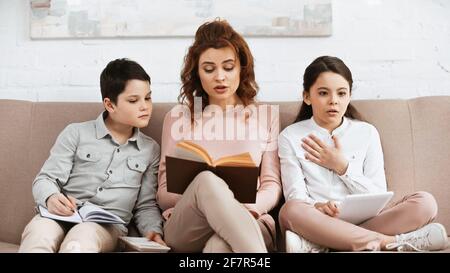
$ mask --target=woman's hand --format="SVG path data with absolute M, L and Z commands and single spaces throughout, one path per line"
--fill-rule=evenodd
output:
M 151 231 L 146 234 L 146 238 L 150 240 L 151 241 L 153 241 L 162 245 L 167 246 L 165 242 L 163 240 L 161 234 L 158 233 L 153 231 Z
M 335 147 L 328 146 L 322 142 L 319 138 L 311 134 L 307 137 L 303 138 L 301 146 L 308 153 L 305 153 L 305 158 L 321 166 L 329 169 L 334 171 L 339 175 L 343 175 L 346 171 L 348 166 L 348 162 L 345 158 L 342 153 L 342 148 L 340 144 L 339 139 L 335 136 L 332 137 Z
M 259 213 L 254 210 L 250 209 L 249 210 L 249 211 L 255 219 L 258 219 L 260 217 Z
M 259 218 L 261 215 L 257 210 L 254 204 L 250 204 L 246 203 L 242 205 L 244 205 L 244 206 L 250 213 L 255 219 L 259 219 Z
M 323 213 L 332 217 L 336 217 L 339 213 L 339 209 L 335 202 L 333 201 L 329 201 L 325 203 L 318 202 L 314 204 L 315 208 L 317 209 Z

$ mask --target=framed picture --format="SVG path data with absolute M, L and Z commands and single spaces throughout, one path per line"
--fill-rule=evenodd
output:
M 65 38 L 99 38 L 122 37 L 142 37 L 193 36 L 198 26 L 205 22 L 219 17 L 226 20 L 238 31 L 246 36 L 329 36 L 332 32 L 332 9 L 331 0 L 30 0 L 30 34 L 32 39 Z

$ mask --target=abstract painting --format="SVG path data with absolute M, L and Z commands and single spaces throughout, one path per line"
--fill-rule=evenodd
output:
M 30 0 L 30 35 L 32 39 L 73 38 L 145 37 L 160 37 L 193 36 L 198 26 L 205 22 L 219 17 L 225 19 L 238 31 L 246 36 L 329 36 L 332 32 L 332 9 L 331 0 Z

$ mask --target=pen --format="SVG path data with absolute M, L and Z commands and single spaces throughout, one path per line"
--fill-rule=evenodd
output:
M 59 187 L 60 187 L 60 191 L 69 201 L 70 202 L 72 203 L 71 198 L 70 200 L 64 189 L 63 190 L 63 186 L 61 182 L 57 177 L 56 180 L 56 181 Z M 74 211 L 72 208 L 71 210 L 74 212 Z

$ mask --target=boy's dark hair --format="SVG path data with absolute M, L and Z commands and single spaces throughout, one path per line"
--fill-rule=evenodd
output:
M 332 72 L 336 73 L 340 75 L 346 79 L 350 87 L 349 91 L 351 95 L 353 83 L 352 74 L 350 70 L 342 60 L 336 57 L 330 56 L 322 56 L 315 59 L 305 70 L 303 78 L 303 91 L 309 93 L 311 87 L 316 81 L 320 74 L 324 72 Z M 303 101 L 298 114 L 294 122 L 297 122 L 311 118 L 313 114 L 312 107 L 311 105 L 308 105 Z M 347 110 L 344 115 L 349 118 L 362 120 L 361 116 L 354 107 L 350 103 L 347 108 Z
M 137 79 L 137 80 L 148 81 L 151 85 L 151 81 L 150 77 L 142 67 L 137 62 L 124 58 L 120 59 L 117 59 L 110 62 L 108 64 L 102 72 L 100 76 L 100 84 L 102 99 L 108 98 L 115 104 L 117 103 L 117 99 L 118 95 L 124 91 L 126 84 L 128 80 Z

